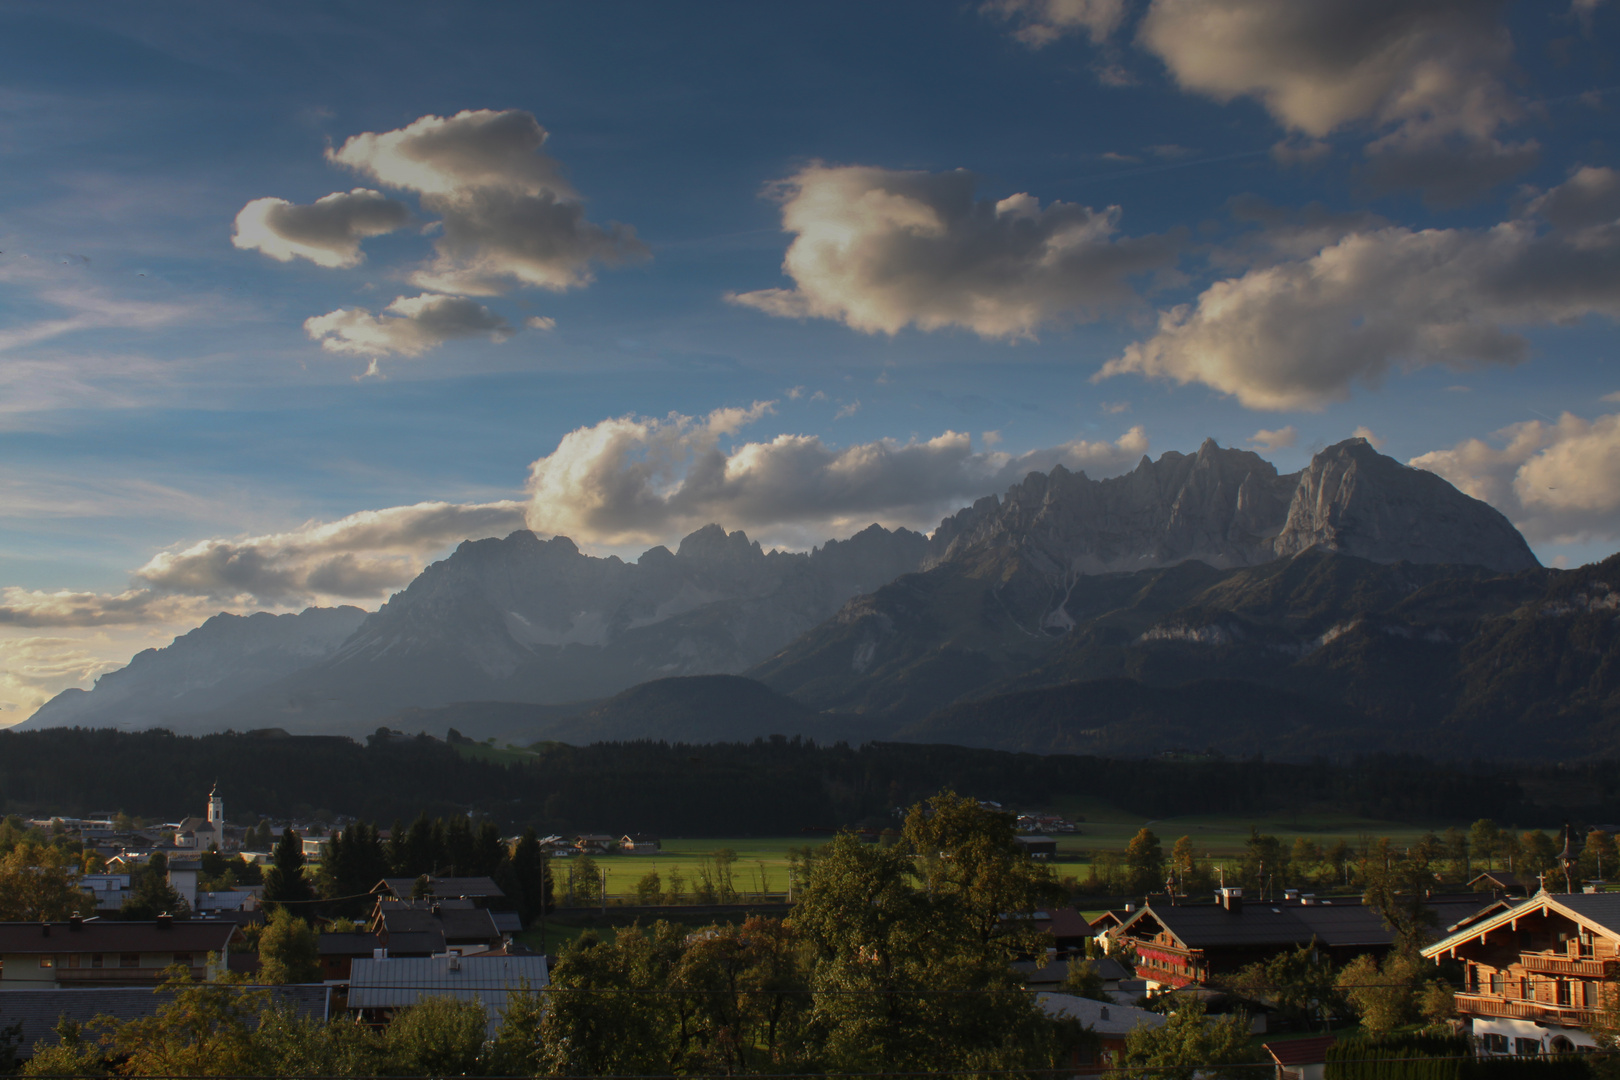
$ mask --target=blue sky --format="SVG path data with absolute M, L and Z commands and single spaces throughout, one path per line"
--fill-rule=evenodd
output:
M 1284 471 L 1358 430 L 1508 512 L 1546 562 L 1583 562 L 1613 552 L 1620 534 L 1620 409 L 1612 343 L 1620 299 L 1617 25 L 1614 4 L 1236 0 L 937 0 L 928 3 L 491 5 L 325 4 L 6 5 L 0 9 L 0 650 L 0 723 L 218 611 L 380 600 L 460 538 L 530 526 L 628 557 L 712 519 L 783 546 L 803 546 L 875 521 L 919 527 L 1024 470 L 1060 461 L 1102 477 L 1204 439 L 1257 449 Z M 357 189 L 386 224 L 363 227 L 356 202 L 315 203 Z

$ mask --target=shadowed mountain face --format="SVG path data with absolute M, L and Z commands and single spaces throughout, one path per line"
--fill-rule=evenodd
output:
M 1227 641 L 1228 621 L 1263 644 L 1239 677 L 1269 680 L 1292 694 L 1283 673 L 1303 662 L 1302 642 L 1350 618 L 1381 616 L 1411 590 L 1449 581 L 1463 607 L 1490 595 L 1504 575 L 1542 574 L 1522 538 L 1500 514 L 1436 477 L 1381 456 L 1361 439 L 1323 450 L 1301 473 L 1282 475 L 1255 454 L 1205 443 L 1195 455 L 1170 453 L 1102 482 L 1057 467 L 945 519 L 932 537 L 875 527 L 807 554 L 766 553 L 741 533 L 710 526 L 688 536 L 674 553 L 655 547 L 635 563 L 584 555 L 564 536 L 544 541 L 529 532 L 463 544 L 337 642 L 322 638 L 301 663 L 235 680 L 229 647 L 214 657 L 217 690 L 182 710 L 159 687 L 106 676 L 94 691 L 66 693 L 44 706 L 29 725 L 124 723 L 192 731 L 275 726 L 294 732 L 365 732 L 392 713 L 474 702 L 492 718 L 501 702 L 549 705 L 603 699 L 641 682 L 746 671 L 813 712 L 846 713 L 832 726 L 877 737 L 912 724 L 957 701 L 1082 679 L 1137 677 L 1134 657 L 1154 654 L 1156 643 Z M 564 724 L 560 713 L 534 718 L 542 728 L 572 738 L 633 738 L 643 717 L 647 736 L 687 738 L 688 722 L 660 729 L 653 712 L 684 709 L 695 691 L 671 684 L 633 709 L 621 704 L 608 724 Z M 1192 675 L 1172 664 L 1144 679 L 1156 685 L 1230 676 L 1223 668 Z M 144 670 L 160 674 L 177 644 L 144 660 Z M 735 685 L 722 712 L 746 713 Z M 1292 575 L 1311 579 L 1307 589 L 1278 592 Z M 1386 607 L 1365 607 L 1371 594 L 1387 599 Z M 501 713 L 504 733 L 521 711 Z

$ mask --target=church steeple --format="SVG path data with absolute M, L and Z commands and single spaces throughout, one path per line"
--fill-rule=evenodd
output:
M 223 798 L 217 792 L 218 786 L 216 781 L 209 794 L 207 816 L 208 822 L 218 833 L 222 834 L 224 825 Z

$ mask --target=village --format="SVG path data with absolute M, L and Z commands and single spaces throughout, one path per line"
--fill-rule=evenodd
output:
M 1083 831 L 1055 813 L 1011 813 L 998 804 L 943 796 L 906 814 L 904 831 L 844 837 L 796 851 L 783 891 L 762 870 L 752 889 L 739 886 L 724 848 L 703 859 L 689 894 L 646 883 L 610 897 L 603 861 L 660 856 L 664 842 L 651 835 L 505 836 L 459 819 L 415 823 L 398 834 L 351 821 L 231 824 L 216 786 L 202 815 L 164 824 L 140 824 L 120 815 L 7 820 L 10 850 L 0 888 L 0 1028 L 17 1063 L 58 1061 L 63 1030 L 152 1021 L 193 986 L 262 993 L 306 1023 L 344 1021 L 381 1034 L 433 1000 L 475 1009 L 491 1046 L 517 999 L 558 993 L 553 976 L 570 968 L 584 943 L 633 941 L 648 926 L 671 925 L 690 942 L 764 919 L 795 924 L 820 885 L 815 870 L 841 842 L 873 859 L 911 844 L 904 870 L 928 879 L 934 853 L 917 849 L 917 831 L 953 812 L 1000 845 L 999 872 L 1018 884 L 992 914 L 1007 986 L 1022 990 L 1042 1016 L 1085 1033 L 1064 1058 L 1077 1072 L 1101 1072 L 1142 1060 L 1156 1033 L 1188 1020 L 1228 1034 L 1227 1057 L 1272 1063 L 1280 1080 L 1313 1080 L 1339 1047 L 1370 1038 L 1445 1037 L 1481 1057 L 1545 1060 L 1607 1051 L 1620 951 L 1620 900 L 1599 875 L 1618 858 L 1608 831 L 1566 832 L 1562 851 L 1525 853 L 1519 840 L 1480 822 L 1470 834 L 1488 869 L 1448 860 L 1444 847 L 1370 850 L 1335 888 L 1339 870 L 1323 852 L 1315 887 L 1293 887 L 1305 864 L 1279 878 L 1275 839 L 1254 834 L 1250 842 L 1273 869 L 1202 865 L 1182 842 L 1167 857 L 1145 827 L 1117 860 L 1126 890 L 1101 911 L 1056 869 L 1057 835 Z M 1495 865 L 1495 855 L 1517 846 L 1504 865 L 1541 866 L 1534 880 Z M 1550 843 L 1544 834 L 1525 834 L 1532 850 Z

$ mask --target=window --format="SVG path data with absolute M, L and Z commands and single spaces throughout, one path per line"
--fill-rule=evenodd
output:
M 70 968 L 80 968 L 83 963 L 83 958 L 81 954 L 72 954 L 67 957 L 67 966 Z
M 90 960 L 90 966 L 93 968 L 100 968 L 104 966 L 104 958 L 103 954 L 92 954 Z
M 38 962 L 41 969 L 52 969 L 55 965 L 55 956 L 41 955 Z
M 1489 977 L 1489 989 L 1491 994 L 1499 996 L 1503 995 L 1505 991 L 1504 984 L 1504 978 L 1501 972 L 1497 971 L 1493 971 Z
M 1524 1038 L 1514 1038 L 1514 1053 L 1520 1056 L 1538 1056 L 1541 1051 L 1541 1044 L 1538 1039 Z
M 1555 984 L 1556 1000 L 1556 1004 L 1563 1006 L 1569 1006 L 1571 1003 L 1571 985 L 1569 980 L 1557 980 Z
M 1533 1000 L 1533 997 L 1530 980 L 1527 976 L 1521 976 L 1520 980 L 1519 995 L 1522 999 L 1529 1000 Z
M 173 964 L 190 967 L 193 963 L 192 956 L 190 953 L 175 953 L 173 956 Z
M 138 968 L 140 965 L 140 954 L 136 953 L 122 953 L 120 956 L 120 968 Z
M 1578 955 L 1583 958 L 1590 958 L 1594 956 L 1594 939 L 1591 929 L 1581 928 L 1578 937 Z
M 1466 967 L 1465 982 L 1465 992 L 1472 993 L 1477 993 L 1479 988 L 1479 975 L 1477 966 L 1470 964 Z
M 1509 1050 L 1509 1041 L 1506 1035 L 1494 1033 L 1485 1033 L 1482 1038 L 1483 1049 L 1488 1053 L 1499 1054 L 1507 1054 Z

